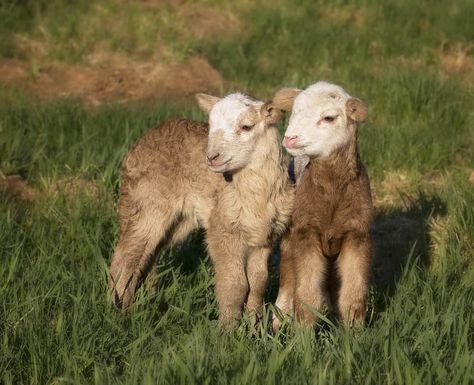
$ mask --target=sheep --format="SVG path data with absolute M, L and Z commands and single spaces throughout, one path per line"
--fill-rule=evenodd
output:
M 207 248 L 216 274 L 216 293 L 219 310 L 219 324 L 225 329 L 235 328 L 244 307 L 257 318 L 262 307 L 268 274 L 267 260 L 276 241 L 285 230 L 291 215 L 294 190 L 284 167 L 279 135 L 276 125 L 283 113 L 271 105 L 237 92 L 221 98 L 205 94 L 196 94 L 199 107 L 209 114 L 209 124 L 183 119 L 168 120 L 144 135 L 130 151 L 123 162 L 118 213 L 120 221 L 120 236 L 110 265 L 109 286 L 116 307 L 127 309 L 132 303 L 139 284 L 146 278 L 156 250 L 183 240 L 197 227 L 205 228 Z
M 305 326 L 314 325 L 316 318 L 314 310 L 321 311 L 325 302 L 335 311 L 345 325 L 352 326 L 363 324 L 366 312 L 372 244 L 370 230 L 374 217 L 369 179 L 365 168 L 360 159 L 357 144 L 357 123 L 366 120 L 367 109 L 360 100 L 352 97 L 342 87 L 324 82 L 318 82 L 304 90 L 294 89 L 282 89 L 275 94 L 272 102 L 275 107 L 292 112 L 285 134 L 283 145 L 295 159 L 296 186 L 294 207 L 290 226 L 283 237 L 281 248 L 280 283 L 276 306 L 283 314 L 294 315 L 298 323 Z M 273 326 L 276 331 L 282 323 L 274 317 Z

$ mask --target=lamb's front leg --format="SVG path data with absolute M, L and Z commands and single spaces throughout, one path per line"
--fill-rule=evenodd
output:
M 207 234 L 208 251 L 213 262 L 216 276 L 216 293 L 219 309 L 219 322 L 221 327 L 225 330 L 232 330 L 237 326 L 240 319 L 244 304 L 249 291 L 249 286 L 246 275 L 245 266 L 245 249 L 238 237 L 227 233 L 221 229 L 214 230 L 210 228 Z
M 364 323 L 366 312 L 368 290 L 371 259 L 371 243 L 370 236 L 364 239 L 347 239 L 344 243 L 340 254 L 337 261 L 338 270 L 341 278 L 341 285 L 338 300 L 338 312 L 344 324 L 351 327 L 355 325 L 360 325 Z
M 292 247 L 298 250 L 293 262 L 296 281 L 295 288 L 295 313 L 297 322 L 305 326 L 313 326 L 317 318 L 315 311 L 321 311 L 325 302 L 324 287 L 324 283 L 326 276 L 327 262 L 323 254 L 319 243 L 315 243 L 311 237 L 292 244 Z
M 267 247 L 261 248 L 254 248 L 250 253 L 247 260 L 247 264 L 246 268 L 248 281 L 250 290 L 248 296 L 246 307 L 247 309 L 255 319 L 255 322 L 260 317 L 262 312 L 265 292 L 267 287 L 268 279 L 268 259 L 271 252 L 271 249 Z

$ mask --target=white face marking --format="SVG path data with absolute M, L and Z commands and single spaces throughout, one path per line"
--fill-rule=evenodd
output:
M 209 123 L 208 158 L 220 153 L 211 169 L 218 172 L 230 171 L 244 167 L 250 160 L 251 154 L 254 148 L 257 136 L 263 133 L 265 122 L 261 115 L 260 110 L 264 103 L 253 99 L 241 93 L 235 93 L 227 96 L 217 102 L 212 108 L 209 115 Z
M 210 129 L 210 133 L 214 133 L 222 129 L 224 133 L 224 138 L 228 140 L 232 139 L 238 130 L 241 118 L 252 106 L 258 109 L 264 103 L 262 102 L 253 100 L 244 94 L 238 93 L 234 93 L 225 97 L 215 104 L 210 112 L 209 119 Z
M 286 132 L 284 136 L 290 137 L 297 136 L 297 147 L 288 149 L 289 153 L 295 156 L 302 155 L 307 155 L 311 157 L 322 157 L 330 155 L 333 151 L 345 143 L 350 139 L 350 133 L 347 127 L 346 104 L 351 97 L 344 89 L 339 86 L 325 82 L 317 82 L 300 93 L 295 98 L 292 112 Z

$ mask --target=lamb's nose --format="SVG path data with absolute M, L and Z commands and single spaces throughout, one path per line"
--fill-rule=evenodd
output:
M 297 144 L 298 140 L 298 136 L 285 136 L 283 142 L 284 147 L 289 148 L 287 149 L 295 148 Z
M 209 154 L 208 152 L 207 157 L 207 159 L 209 163 L 210 163 L 215 160 L 220 156 L 220 153 L 215 153 Z

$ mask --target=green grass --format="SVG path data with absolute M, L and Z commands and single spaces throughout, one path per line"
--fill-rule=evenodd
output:
M 377 196 L 392 193 L 383 186 L 388 174 L 403 175 L 408 181 L 392 201 L 379 208 L 378 223 L 390 223 L 400 216 L 416 221 L 417 228 L 397 250 L 378 248 L 377 261 L 392 256 L 402 264 L 391 285 L 375 282 L 371 290 L 368 325 L 353 333 L 326 321 L 315 332 L 287 329 L 274 336 L 263 326 L 257 335 L 250 334 L 247 319 L 235 333 L 221 334 L 218 329 L 212 267 L 202 245 L 202 234 L 198 233 L 183 245 L 160 253 L 155 273 L 159 291 L 150 284 L 140 290 L 133 311 L 123 315 L 114 309 L 107 294 L 106 275 L 118 231 L 115 209 L 121 160 L 135 140 L 145 131 L 170 115 L 206 119 L 194 106 L 141 105 L 109 105 L 91 111 L 74 99 L 39 103 L 23 93 L 0 88 L 0 169 L 5 173 L 19 173 L 40 193 L 34 202 L 26 203 L 6 194 L 0 195 L 0 384 L 190 384 L 194 383 L 217 384 L 470 384 L 474 383 L 474 192 L 468 178 L 474 167 L 474 141 L 473 90 L 462 73 L 447 76 L 440 72 L 437 54 L 440 44 L 466 43 L 474 39 L 473 2 L 461 1 L 448 5 L 409 0 L 378 3 L 374 1 L 338 2 L 333 6 L 311 1 L 278 1 L 273 6 L 243 1 L 232 7 L 245 26 L 245 33 L 226 40 L 179 40 L 174 47 L 178 56 L 199 53 L 206 56 L 225 78 L 258 95 L 267 98 L 281 85 L 304 86 L 320 78 L 339 83 L 369 104 L 369 122 L 360 129 L 360 148 Z M 10 38 L 13 32 L 37 37 L 42 25 L 52 39 L 50 55 L 55 60 L 80 61 L 98 35 L 111 42 L 107 31 L 98 29 L 70 48 L 64 43 L 81 35 L 64 13 L 83 27 L 93 7 L 82 1 L 69 8 L 60 2 L 1 1 L 1 12 L 10 21 L 0 27 L 0 50 L 2 57 L 19 55 Z M 97 184 L 98 194 L 88 194 L 85 190 L 51 192 L 56 182 L 75 176 Z M 151 27 L 130 41 L 129 54 L 140 54 L 156 38 Z M 397 64 L 398 57 L 420 58 L 422 67 L 414 68 Z M 278 280 L 273 277 L 267 297 L 269 304 L 274 300 Z M 146 18 L 136 6 L 133 21 Z M 106 0 L 104 7 L 115 13 L 114 2 Z M 431 184 L 432 175 L 441 177 L 440 184 Z M 353 18 L 354 9 L 360 11 L 360 22 Z M 207 1 L 208 6 L 217 7 L 223 2 Z

